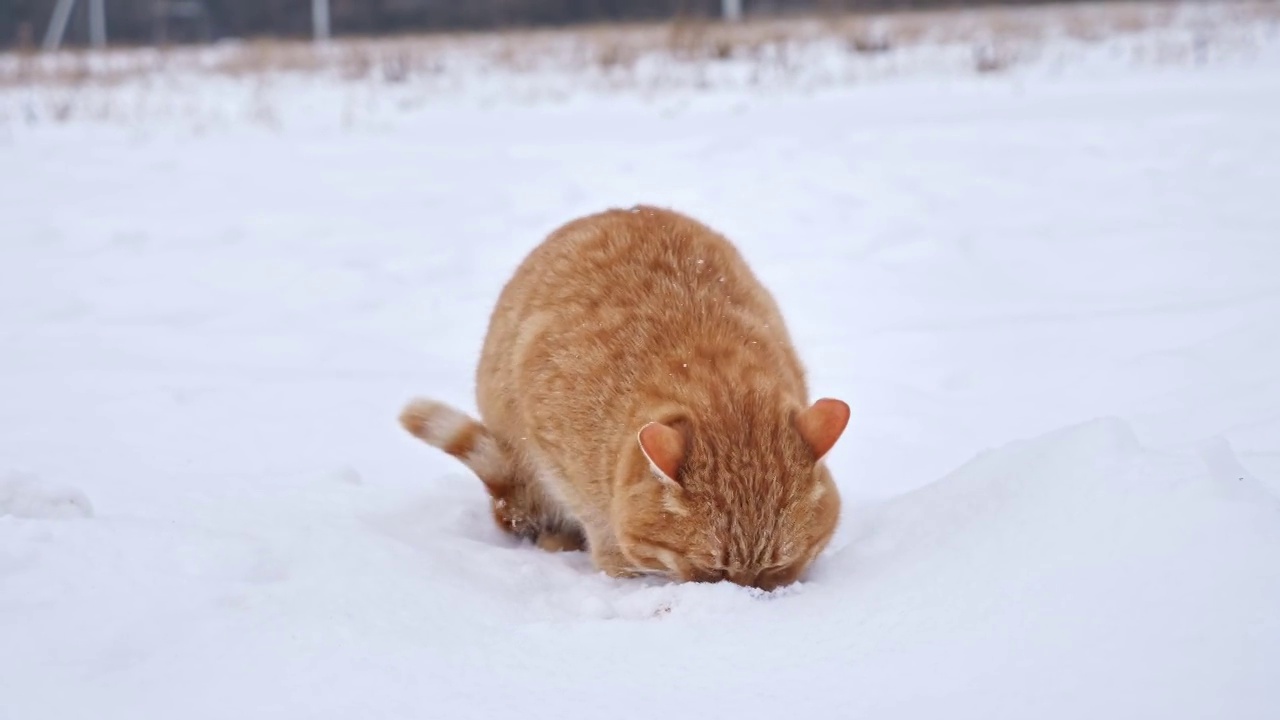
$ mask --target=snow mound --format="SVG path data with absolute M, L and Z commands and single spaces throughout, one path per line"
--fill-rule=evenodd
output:
M 87 496 L 77 488 L 50 483 L 41 479 L 37 476 L 24 473 L 8 473 L 0 477 L 0 516 L 9 515 L 22 518 L 43 519 L 58 519 L 87 518 L 93 516 L 93 508 Z
M 1280 557 L 1280 517 L 1276 499 L 1242 469 L 1224 441 L 1201 453 L 1170 455 L 1145 451 L 1125 422 L 1109 417 L 986 452 L 934 484 L 880 506 L 864 508 L 848 502 L 841 542 L 816 565 L 808 581 L 769 594 L 728 585 L 674 584 L 657 579 L 615 581 L 594 571 L 585 553 L 549 554 L 505 538 L 493 528 L 481 502 L 469 492 L 430 499 L 419 506 L 369 520 L 372 526 L 409 546 L 443 583 L 460 588 L 465 595 L 489 598 L 513 622 L 531 622 L 737 615 L 769 606 L 787 608 L 801 596 L 816 600 L 840 594 L 866 613 L 859 623 L 915 605 L 923 620 L 985 625 L 1021 617 L 1039 617 L 1047 626 L 1072 622 L 1076 612 L 1061 600 L 1076 594 L 1080 611 L 1099 603 L 1113 608 L 1089 621 L 1111 620 L 1122 626 L 1136 608 L 1118 602 L 1179 582 L 1171 574 L 1197 586 L 1217 576 L 1216 590 L 1181 588 L 1192 593 L 1219 593 L 1222 603 L 1275 573 L 1229 575 L 1218 555 L 1262 561 Z M 942 603 L 925 591 L 931 588 L 951 601 Z M 455 485 L 464 488 L 474 480 L 459 476 Z M 1060 614 L 1043 614 L 1042 607 L 1060 607 Z M 1259 545 L 1250 530 L 1268 539 Z
M 1264 717 L 1280 700 L 1272 669 L 1280 659 L 1280 502 L 1244 473 L 1224 442 L 1178 454 L 1148 451 L 1121 420 L 1105 418 L 990 450 L 929 486 L 874 507 L 850 505 L 840 541 L 803 583 L 768 594 L 733 586 L 614 580 L 594 571 L 584 553 L 545 554 L 494 529 L 473 478 L 448 476 L 390 504 L 372 483 L 334 483 L 332 472 L 291 487 L 263 485 L 180 522 L 103 517 L 91 524 L 0 523 L 0 575 L 5 576 L 0 631 L 12 652 L 0 654 L 6 696 L 19 716 L 242 717 L 287 717 L 398 717 L 444 706 L 451 716 L 496 717 L 515 710 L 532 717 L 648 717 L 713 707 L 730 716 L 763 717 L 782 713 L 842 716 L 961 717 Z
M 961 635 L 988 643 L 988 650 L 1004 655 L 1018 645 L 1071 673 L 1095 673 L 1086 666 L 1128 672 L 1165 666 L 1170 680 L 1181 674 L 1176 665 L 1203 665 L 1211 675 L 1243 671 L 1240 682 L 1254 669 L 1229 660 L 1232 642 L 1280 656 L 1280 628 L 1266 608 L 1280 600 L 1280 502 L 1243 471 L 1225 443 L 1215 443 L 1212 453 L 1165 454 L 1143 449 L 1125 422 L 1104 418 L 987 452 L 938 482 L 854 517 L 856 538 L 820 571 L 823 582 L 846 587 L 853 606 L 888 643 L 909 640 L 895 624 L 909 617 L 915 642 L 926 644 Z M 1191 655 L 1214 646 L 1226 654 L 1221 668 Z M 1004 672 L 1021 672 L 1026 656 L 998 658 Z M 1082 647 L 1107 648 L 1106 657 L 1090 658 Z M 895 618 L 894 628 L 879 628 L 874 621 Z

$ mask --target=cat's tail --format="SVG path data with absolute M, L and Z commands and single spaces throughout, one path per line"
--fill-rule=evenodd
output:
M 398 417 L 401 425 L 412 435 L 456 458 L 472 470 L 491 491 L 496 491 L 510 483 L 511 469 L 507 456 L 494 437 L 483 424 L 464 413 L 446 404 L 433 400 L 418 398 L 409 402 Z

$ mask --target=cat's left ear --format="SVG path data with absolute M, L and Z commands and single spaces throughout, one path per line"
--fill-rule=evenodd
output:
M 845 430 L 851 414 L 850 408 L 845 402 L 830 398 L 822 398 L 798 414 L 796 420 L 796 427 L 802 438 L 815 455 L 815 459 L 820 461 L 828 453 Z
M 649 422 L 638 432 L 638 442 L 652 469 L 663 482 L 678 487 L 676 479 L 679 469 L 685 458 L 686 447 L 684 435 L 674 427 L 657 422 Z

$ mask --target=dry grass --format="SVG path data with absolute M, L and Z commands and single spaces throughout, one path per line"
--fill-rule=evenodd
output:
M 267 127 L 283 124 L 271 91 L 281 77 L 315 78 L 345 94 L 341 120 L 345 126 L 385 101 L 413 108 L 440 91 L 495 77 L 506 78 L 494 86 L 513 96 L 553 96 L 570 88 L 704 88 L 720 83 L 754 86 L 774 82 L 786 85 L 858 81 L 867 77 L 908 72 L 932 61 L 979 74 L 1000 73 L 1037 56 L 1051 39 L 1063 38 L 1083 48 L 1098 42 L 1143 37 L 1122 50 L 1135 63 L 1199 62 L 1208 54 L 1250 47 L 1258 20 L 1280 27 L 1280 4 L 1270 0 L 1226 0 L 1209 3 L 1138 2 L 829 15 L 781 19 L 756 19 L 734 24 L 692 19 L 642 25 L 598 25 L 555 30 L 518 30 L 478 34 L 445 33 L 389 38 L 343 38 L 321 46 L 304 41 L 259 40 L 202 47 L 114 49 L 106 52 L 70 50 L 50 55 L 29 52 L 0 55 L 0 89 L 39 89 L 9 109 L 0 91 L 0 120 L 31 112 L 57 122 L 79 117 L 181 115 L 226 117 L 228 110 L 198 93 L 155 93 L 150 88 L 181 86 L 193 77 L 222 78 L 242 89 L 240 113 Z M 403 86 L 404 92 L 372 94 L 372 87 Z M 1170 30 L 1156 37 L 1137 33 Z M 113 91 L 127 85 L 130 93 Z
M 0 87 L 40 85 L 108 86 L 171 69 L 239 78 L 281 73 L 304 74 L 328 73 L 349 81 L 375 79 L 393 83 L 447 72 L 452 60 L 463 58 L 474 66 L 522 74 L 545 69 L 586 69 L 613 76 L 629 74 L 644 58 L 659 57 L 683 63 L 707 63 L 736 60 L 784 68 L 793 61 L 796 48 L 816 42 L 832 42 L 851 53 L 870 56 L 926 44 L 970 46 L 975 56 L 975 69 L 986 72 L 1013 64 L 1013 48 L 1038 43 L 1053 34 L 1090 42 L 1172 25 L 1181 11 L 1196 6 L 1159 2 L 1135 2 L 814 16 L 809 18 L 755 19 L 735 24 L 692 19 L 659 24 L 618 26 L 590 26 L 556 30 L 518 30 L 472 35 L 442 33 L 398 38 L 341 38 L 322 48 L 305 41 L 258 40 L 211 48 L 123 49 L 100 53 L 71 50 L 48 56 L 28 53 L 0 56 Z M 1280 2 L 1250 0 L 1213 4 L 1218 17 L 1242 21 L 1280 18 Z M 992 47 L 998 43 L 1002 60 L 992 60 Z

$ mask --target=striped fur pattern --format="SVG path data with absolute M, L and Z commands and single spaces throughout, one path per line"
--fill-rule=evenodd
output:
M 456 458 L 477 475 L 490 495 L 492 512 L 496 525 L 513 535 L 530 540 L 546 550 L 582 550 L 585 546 L 585 540 L 576 524 L 557 511 L 554 505 L 546 500 L 536 484 L 521 476 L 505 450 L 483 424 L 449 405 L 420 397 L 408 403 L 400 414 L 400 423 L 410 434 Z

